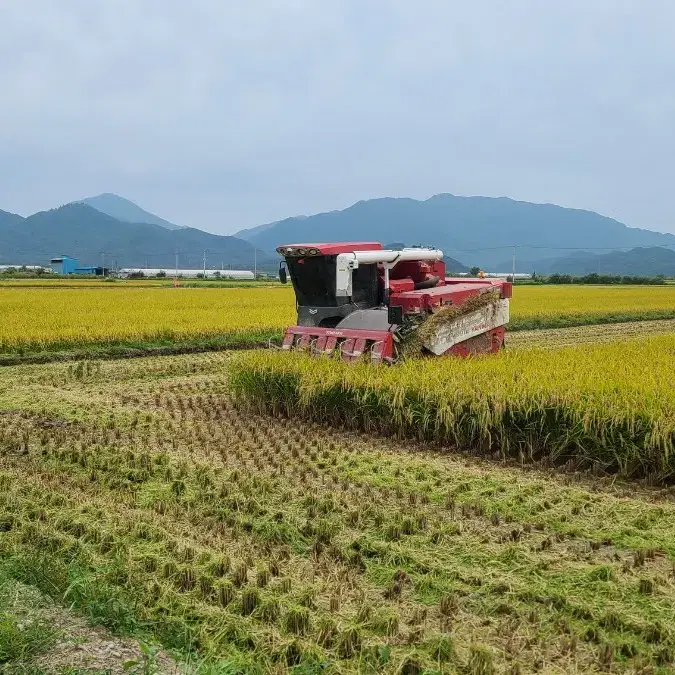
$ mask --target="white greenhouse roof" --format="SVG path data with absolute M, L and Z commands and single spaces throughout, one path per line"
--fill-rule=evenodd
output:
M 137 273 L 141 273 L 148 277 L 156 276 L 161 272 L 165 273 L 167 277 L 173 277 L 177 275 L 188 278 L 194 278 L 205 273 L 203 269 L 185 269 L 157 268 L 123 268 L 119 270 L 119 274 L 126 276 Z M 253 271 L 243 270 L 232 270 L 206 269 L 206 277 L 212 277 L 216 276 L 243 279 L 255 279 Z

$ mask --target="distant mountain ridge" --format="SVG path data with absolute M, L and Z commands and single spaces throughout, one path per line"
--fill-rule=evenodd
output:
M 12 225 L 17 223 L 23 220 L 23 217 L 17 214 L 12 213 L 0 210 L 0 227 L 6 225 Z
M 241 230 L 236 232 L 234 236 L 247 240 L 260 234 L 272 228 L 282 221 L 275 221 L 270 223 L 259 225 L 254 227 Z M 309 216 L 300 215 L 302 216 L 293 216 L 291 219 L 303 220 Z
M 133 202 L 112 193 L 104 193 L 99 195 L 74 202 L 85 204 L 122 222 L 137 223 L 147 223 L 161 226 L 172 231 L 181 227 L 143 209 Z
M 625 248 L 659 246 L 675 246 L 675 235 L 634 228 L 591 211 L 518 201 L 503 197 L 462 197 L 449 194 L 440 194 L 423 201 L 407 198 L 381 198 L 358 202 L 345 209 L 301 218 L 290 218 L 236 233 L 261 249 L 271 251 L 282 244 L 306 241 L 399 241 L 411 245 L 433 245 L 467 265 L 476 265 L 487 268 L 500 264 L 509 253 L 512 246 L 518 245 L 518 257 L 529 260 L 559 257 L 560 249 L 579 248 Z
M 168 270 L 175 266 L 175 251 L 179 251 L 179 266 L 197 268 L 203 265 L 203 250 L 207 251 L 207 265 L 252 268 L 257 247 L 259 268 L 272 272 L 279 260 L 273 250 L 279 245 L 307 241 L 354 241 L 373 240 L 400 245 L 432 245 L 444 250 L 449 271 L 461 272 L 474 265 L 493 272 L 511 271 L 511 249 L 516 245 L 517 272 L 586 274 L 597 270 L 607 274 L 670 274 L 670 249 L 675 249 L 675 235 L 634 228 L 594 212 L 502 198 L 468 197 L 440 194 L 423 201 L 406 198 L 383 198 L 361 201 L 344 210 L 293 217 L 242 230 L 234 236 L 223 236 L 178 226 L 117 195 L 106 193 L 27 217 L 0 210 L 0 264 L 42 264 L 57 254 L 75 255 L 84 264 L 99 264 L 104 257 L 108 265 L 115 261 L 123 267 L 162 267 Z M 584 247 L 567 256 L 565 251 Z M 609 251 L 598 256 L 593 249 Z
M 519 271 L 528 273 L 535 272 L 540 275 L 561 274 L 576 276 L 583 276 L 594 273 L 602 275 L 662 276 L 675 276 L 675 251 L 671 249 L 662 247 L 638 247 L 627 251 L 615 251 L 599 254 L 588 252 L 578 252 L 559 258 L 521 263 Z M 502 271 L 510 269 L 502 264 L 502 269 L 494 271 Z
M 249 270 L 253 269 L 255 250 L 249 242 L 230 236 L 215 235 L 192 228 L 168 229 L 160 225 L 148 223 L 129 223 L 118 220 L 83 203 L 71 203 L 56 209 L 35 214 L 27 218 L 6 222 L 0 219 L 0 264 L 45 264 L 54 256 L 69 255 L 79 259 L 83 265 L 117 264 L 121 267 L 145 267 L 163 268 L 169 271 L 175 267 L 175 251 L 179 253 L 178 267 L 197 269 L 203 266 L 203 252 L 207 250 L 207 267 L 218 268 L 222 265 Z M 260 269 L 273 269 L 277 260 L 258 252 L 258 265 Z

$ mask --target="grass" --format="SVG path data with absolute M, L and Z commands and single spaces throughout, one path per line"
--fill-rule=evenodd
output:
M 0 366 L 47 363 L 58 361 L 78 361 L 87 360 L 131 358 L 204 352 L 258 348 L 266 348 L 269 344 L 269 333 L 265 331 L 242 330 L 221 334 L 192 338 L 169 334 L 146 338 L 84 344 L 77 348 L 66 343 L 50 345 L 49 349 L 32 350 L 23 348 L 7 353 L 0 353 Z
M 0 376 L 0 472 L 0 557 L 15 578 L 33 585 L 111 629 L 156 637 L 166 646 L 211 664 L 213 673 L 337 672 L 344 673 L 564 671 L 670 672 L 675 651 L 675 619 L 669 609 L 675 599 L 675 507 L 672 492 L 574 475 L 554 474 L 433 452 L 420 443 L 379 439 L 298 419 L 288 420 L 237 408 L 230 397 L 226 376 L 233 356 L 212 353 L 126 361 L 8 367 Z
M 28 660 L 37 654 L 47 650 L 53 639 L 52 633 L 47 627 L 34 623 L 30 623 L 26 625 L 20 624 L 16 616 L 5 611 L 0 617 L 0 665 Z
M 17 581 L 18 577 L 34 582 L 39 578 L 35 569 L 19 568 L 17 559 L 7 558 L 0 561 L 0 673 L 11 675 L 108 675 L 112 672 L 127 672 L 131 675 L 154 675 L 183 672 L 197 674 L 203 672 L 198 662 L 177 664 L 155 644 L 126 640 L 89 625 L 69 607 L 61 607 L 35 586 Z M 54 593 L 54 582 L 43 577 L 42 584 L 50 593 Z M 83 583 L 83 579 L 71 573 L 73 588 Z M 69 589 L 64 596 L 66 600 L 70 593 Z
M 33 657 L 48 650 L 56 640 L 56 632 L 41 616 L 40 611 L 43 606 L 41 597 L 29 588 L 18 583 L 6 574 L 0 564 L 0 672 L 18 672 L 19 664 L 30 661 Z

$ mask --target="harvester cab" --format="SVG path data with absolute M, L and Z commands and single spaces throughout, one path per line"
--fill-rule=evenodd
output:
M 497 351 L 503 346 L 504 326 L 508 321 L 511 284 L 502 279 L 447 278 L 441 250 L 420 247 L 386 250 L 377 242 L 351 243 L 297 244 L 277 247 L 277 251 L 284 259 L 280 265 L 280 280 L 286 282 L 288 272 L 295 292 L 298 312 L 297 325 L 287 328 L 281 348 L 306 350 L 316 355 L 338 353 L 343 360 L 354 361 L 367 354 L 374 363 L 395 361 L 405 344 L 417 343 L 424 352 L 434 355 L 452 354 L 464 356 L 472 354 Z

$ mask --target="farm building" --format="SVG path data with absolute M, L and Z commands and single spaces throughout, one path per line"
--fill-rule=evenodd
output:
M 179 269 L 139 268 L 123 268 L 118 271 L 120 277 L 138 276 L 153 277 L 159 276 L 191 278 L 196 278 L 204 276 L 204 271 L 206 278 L 217 278 L 243 280 L 254 280 L 255 276 L 252 271 L 236 270 L 200 269 Z
M 105 274 L 105 270 L 101 267 L 93 266 L 80 266 L 77 259 L 67 256 L 59 256 L 50 260 L 52 273 L 64 275 L 72 274 L 91 275 L 96 275 L 100 276 Z
M 82 267 L 78 266 L 75 270 L 75 274 L 101 275 L 103 274 L 102 268 L 95 266 L 84 266 Z
M 78 260 L 67 256 L 59 256 L 50 260 L 52 272 L 59 274 L 73 274 L 78 265 Z

